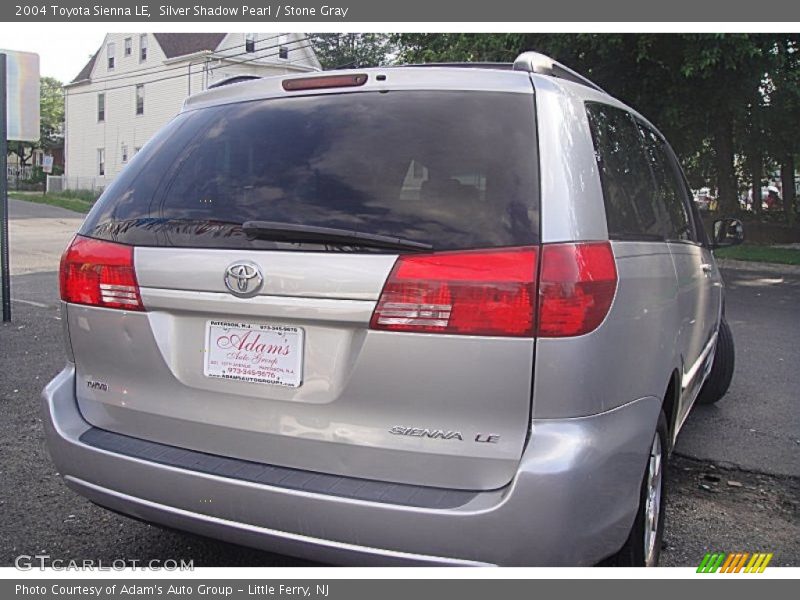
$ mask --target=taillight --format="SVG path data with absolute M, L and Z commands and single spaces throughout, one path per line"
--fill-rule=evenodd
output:
M 536 283 L 537 248 L 529 247 L 518 248 L 457 252 L 445 252 L 422 255 L 404 255 L 398 259 L 385 285 L 371 320 L 370 327 L 374 329 L 413 332 L 526 337 L 533 336 Z
M 612 248 L 608 242 L 587 243 L 570 243 L 546 245 L 542 247 L 542 260 L 540 269 L 539 288 L 538 335 L 542 337 L 563 337 L 583 335 L 596 329 L 606 317 L 614 297 L 617 283 L 617 273 Z
M 537 285 L 537 248 L 532 247 L 401 256 L 397 261 L 384 287 L 370 323 L 372 329 L 413 332 L 528 337 L 563 337 L 584 335 L 596 329 L 607 316 L 616 291 L 617 273 L 613 252 L 608 242 L 549 244 L 541 247 L 538 283 L 538 324 L 535 320 L 534 301 Z
M 135 273 L 133 255 L 133 247 L 84 237 L 76 236 L 61 258 L 60 275 L 60 294 L 62 300 L 71 303 L 136 311 L 144 310 Z

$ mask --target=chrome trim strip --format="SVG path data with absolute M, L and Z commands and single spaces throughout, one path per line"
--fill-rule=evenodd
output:
M 715 348 L 718 334 L 715 332 L 711 339 L 706 345 L 701 354 L 689 370 L 682 377 L 681 385 L 682 390 L 686 390 L 696 377 L 698 372 L 703 365 L 710 352 Z

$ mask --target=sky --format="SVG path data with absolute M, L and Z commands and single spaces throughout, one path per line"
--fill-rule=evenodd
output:
M 40 75 L 53 77 L 65 84 L 75 78 L 90 57 L 99 47 L 103 40 L 103 34 L 98 32 L 81 31 L 80 27 L 66 27 L 67 31 L 56 32 L 49 30 L 33 31 L 27 28 L 14 30 L 10 24 L 4 23 L 0 32 L 0 49 L 34 52 L 40 55 Z

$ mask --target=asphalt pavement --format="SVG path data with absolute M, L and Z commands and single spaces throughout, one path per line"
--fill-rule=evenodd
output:
M 676 451 L 682 455 L 760 472 L 800 477 L 800 323 L 800 268 L 772 266 L 766 270 L 723 269 L 726 291 L 726 315 L 734 337 L 736 352 L 736 363 L 732 385 L 727 395 L 714 406 L 695 406 L 680 435 Z
M 800 431 L 798 347 L 800 332 L 800 269 L 750 266 L 723 270 L 728 290 L 727 313 L 736 343 L 737 365 L 729 394 L 714 407 L 696 406 L 682 431 L 672 465 L 670 494 L 667 500 L 667 527 L 662 565 L 696 565 L 706 551 L 775 551 L 774 565 L 800 566 Z M 10 565 L 18 554 L 46 553 L 61 559 L 192 559 L 196 566 L 280 566 L 312 564 L 307 562 L 143 524 L 100 509 L 67 489 L 54 469 L 45 448 L 37 400 L 42 387 L 64 366 L 64 355 L 58 306 L 57 273 L 59 256 L 84 217 L 63 209 L 11 200 L 10 223 L 13 321 L 0 326 L 0 485 L 0 565 Z
M 58 207 L 10 199 L 9 203 L 10 223 L 9 228 L 11 256 L 11 275 L 41 272 L 51 272 L 57 270 L 59 257 L 69 241 L 83 220 L 83 215 Z M 52 296 L 52 290 L 47 290 Z

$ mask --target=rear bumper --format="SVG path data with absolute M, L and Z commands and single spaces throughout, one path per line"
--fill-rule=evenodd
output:
M 70 364 L 45 389 L 42 398 L 45 428 L 50 454 L 68 486 L 98 504 L 152 522 L 271 551 L 339 564 L 591 565 L 613 553 L 624 543 L 635 516 L 641 479 L 660 406 L 657 398 L 644 398 L 605 413 L 589 417 L 534 422 L 532 435 L 512 483 L 499 490 L 481 492 L 457 508 L 433 509 L 366 501 L 261 484 L 165 465 L 104 450 L 82 443 L 79 438 L 91 427 L 81 416 L 75 398 L 74 368 Z

